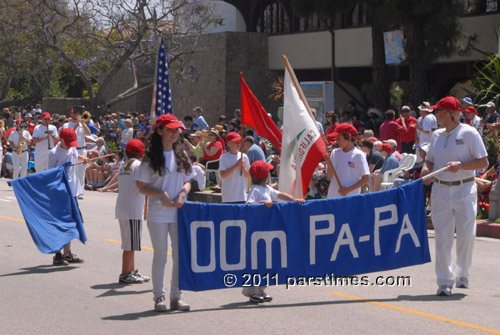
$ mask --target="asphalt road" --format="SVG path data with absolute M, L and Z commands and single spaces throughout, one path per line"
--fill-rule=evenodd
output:
M 485 333 L 500 334 L 500 303 L 499 268 L 500 240 L 478 237 L 476 241 L 470 289 L 454 289 L 452 297 L 435 296 L 436 288 L 433 262 L 422 265 L 385 272 L 368 274 L 371 283 L 379 276 L 409 277 L 412 285 L 388 286 L 328 286 L 294 287 L 287 290 L 284 286 L 271 287 L 265 290 L 275 298 L 271 303 L 256 305 L 250 303 L 242 296 L 239 288 L 200 292 L 184 292 L 183 299 L 193 307 L 190 312 L 172 312 L 161 314 L 153 312 L 152 283 L 125 286 L 117 283 L 121 268 L 120 234 L 118 224 L 114 217 L 115 193 L 86 192 L 85 199 L 80 202 L 89 241 L 84 245 L 77 241 L 72 242 L 74 253 L 85 259 L 85 263 L 73 266 L 52 267 L 52 255 L 41 254 L 35 246 L 29 234 L 13 192 L 4 179 L 0 180 L 0 334 L 245 334 L 257 333 L 276 334 L 342 334 L 346 333 L 383 334 L 413 333 L 418 334 L 472 334 Z M 146 275 L 150 274 L 152 251 L 148 232 L 145 226 L 143 234 L 143 251 L 136 254 L 136 266 Z M 432 258 L 434 253 L 434 238 L 430 231 L 430 245 Z M 170 274 L 170 259 L 167 268 L 167 287 Z

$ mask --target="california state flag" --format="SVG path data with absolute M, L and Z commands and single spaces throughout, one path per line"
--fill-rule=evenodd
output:
M 310 115 L 301 99 L 288 71 L 285 69 L 284 90 L 284 104 L 282 138 L 282 144 L 279 183 L 279 191 L 290 194 L 297 198 L 303 198 L 307 192 L 309 182 L 315 169 L 327 153 L 325 142 L 315 122 Z

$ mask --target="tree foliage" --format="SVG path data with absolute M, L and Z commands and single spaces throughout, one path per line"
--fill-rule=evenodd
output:
M 7 40 L 9 35 L 16 37 L 8 49 L 1 45 L 0 53 L 7 52 L 14 56 L 6 62 L 13 64 L 18 59 L 14 55 L 13 50 L 21 50 L 24 55 L 31 47 L 33 57 L 29 57 L 16 67 L 30 68 L 29 59 L 35 62 L 40 54 L 44 54 L 43 63 L 49 68 L 54 64 L 64 64 L 79 77 L 88 93 L 91 109 L 95 111 L 115 104 L 149 87 L 140 87 L 137 78 L 137 65 L 142 64 L 153 64 L 159 40 L 163 35 L 169 46 L 169 65 L 178 69 L 177 74 L 182 77 L 191 72 L 183 69 L 189 65 L 188 57 L 196 48 L 197 38 L 189 39 L 192 44 L 181 43 L 180 38 L 188 35 L 197 36 L 209 25 L 221 22 L 213 6 L 203 0 L 3 0 L 0 6 L 1 41 Z M 106 93 L 119 71 L 126 66 L 131 70 L 134 80 L 131 86 L 113 98 L 106 98 Z

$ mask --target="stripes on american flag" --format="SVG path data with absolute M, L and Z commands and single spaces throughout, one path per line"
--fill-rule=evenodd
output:
M 156 81 L 154 91 L 154 107 L 155 113 L 157 117 L 163 114 L 173 114 L 173 108 L 170 85 L 169 78 L 169 73 L 167 61 L 167 55 L 164 44 L 164 40 L 162 38 L 160 47 L 158 51 L 158 59 L 156 77 Z

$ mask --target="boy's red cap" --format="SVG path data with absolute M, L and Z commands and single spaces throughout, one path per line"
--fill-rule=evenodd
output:
M 252 163 L 249 170 L 250 175 L 252 179 L 252 180 L 257 181 L 267 176 L 268 173 L 273 169 L 274 169 L 274 166 L 270 164 L 263 161 L 257 161 L 253 163 Z
M 138 156 L 143 156 L 144 152 L 144 143 L 138 139 L 132 139 L 127 142 L 125 150 L 127 153 L 134 154 Z
M 234 132 L 230 132 L 226 137 L 226 143 L 228 143 L 234 141 L 234 142 L 241 141 L 242 139 L 240 135 L 238 133 Z
M 41 117 L 44 119 L 48 118 L 49 120 L 51 117 L 50 113 L 46 112 L 45 112 L 41 114 Z
M 478 115 L 478 113 L 476 109 L 472 106 L 468 107 L 465 111 L 467 113 L 471 113 L 471 112 L 475 114 L 476 115 Z
M 20 118 L 16 120 L 16 125 L 19 125 L 23 120 L 24 119 Z
M 327 138 L 331 141 L 335 139 L 335 137 L 343 133 L 347 133 L 353 135 L 351 136 L 355 136 L 357 132 L 356 128 L 352 125 L 348 123 L 344 122 L 345 123 L 338 124 L 335 129 L 332 133 L 328 134 Z
M 380 149 L 384 150 L 385 152 L 389 154 L 393 152 L 393 149 L 391 144 L 389 143 L 379 143 L 378 145 Z
M 429 107 L 429 109 L 435 110 L 439 109 L 443 109 L 451 111 L 461 111 L 461 104 L 459 100 L 454 97 L 450 96 L 449 96 L 442 98 L 437 104 Z
M 60 132 L 59 136 L 64 142 L 66 146 L 73 147 L 78 147 L 77 138 L 75 131 L 71 128 L 62 128 Z
M 170 114 L 164 114 L 160 116 L 159 116 L 156 121 L 155 123 L 155 127 L 159 126 L 163 126 L 169 129 L 173 129 L 180 128 L 185 131 L 185 128 L 178 120 L 174 115 Z

